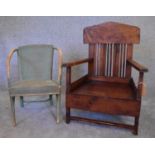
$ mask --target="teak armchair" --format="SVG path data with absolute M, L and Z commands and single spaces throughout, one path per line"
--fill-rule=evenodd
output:
M 57 105 L 56 110 L 57 123 L 61 122 L 60 121 L 60 115 L 61 93 L 61 79 L 62 73 L 61 69 L 62 65 L 62 54 L 61 50 L 51 45 L 27 45 L 11 50 L 11 51 L 8 56 L 6 61 L 8 84 L 8 89 L 10 97 L 11 109 L 11 113 L 13 121 L 13 125 L 16 126 L 15 107 L 15 97 L 20 97 L 20 102 L 22 107 L 24 107 L 24 97 L 27 96 L 39 96 L 43 95 L 45 96 L 49 96 L 49 100 L 51 104 L 53 103 L 52 96 L 55 95 L 57 100 L 56 107 Z M 19 78 L 16 82 L 11 80 L 11 76 L 10 71 L 11 67 L 10 62 L 12 58 L 14 53 L 17 53 L 18 67 Z M 57 51 L 58 58 L 56 62 L 58 65 L 57 69 L 58 75 L 56 81 L 52 78 L 54 57 L 54 53 L 56 53 Z
M 115 126 L 123 128 L 130 129 L 134 134 L 138 134 L 138 128 L 140 112 L 142 95 L 142 89 L 143 85 L 144 73 L 148 71 L 148 69 L 142 66 L 133 60 L 133 44 L 138 44 L 140 41 L 140 29 L 137 27 L 119 23 L 112 22 L 108 22 L 102 24 L 89 27 L 84 29 L 84 43 L 89 44 L 89 58 L 86 59 L 63 64 L 63 66 L 67 68 L 66 77 L 66 123 L 70 123 L 70 120 L 73 120 L 89 122 L 100 124 Z M 116 115 L 129 116 L 134 117 L 134 123 L 132 124 L 119 123 L 111 121 L 105 121 L 87 118 L 76 116 L 71 113 L 71 109 L 78 109 L 86 111 L 103 113 L 112 115 Z M 71 67 L 82 64 L 84 63 L 88 63 L 88 74 L 78 80 L 74 82 L 71 82 Z M 136 69 L 139 73 L 139 78 L 137 86 L 136 86 L 132 77 L 131 76 L 131 72 L 132 68 Z

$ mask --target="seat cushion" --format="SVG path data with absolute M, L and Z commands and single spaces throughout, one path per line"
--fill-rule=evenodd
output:
M 24 81 L 26 80 L 22 81 L 20 81 L 13 83 L 9 86 L 9 91 L 11 96 L 33 95 L 48 94 L 58 94 L 60 93 L 60 89 L 61 87 L 58 83 L 57 81 L 51 80 L 44 80 L 46 81 L 38 80 Z

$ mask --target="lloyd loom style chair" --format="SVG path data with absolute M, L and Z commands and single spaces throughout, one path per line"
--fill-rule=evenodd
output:
M 137 27 L 119 23 L 112 22 L 109 22 L 89 27 L 84 29 L 84 43 L 89 44 L 89 58 L 86 59 L 68 63 L 64 63 L 63 66 L 66 67 L 66 81 L 67 85 L 66 94 L 66 123 L 68 123 L 72 120 L 90 122 L 100 124 L 115 126 L 123 128 L 130 129 L 134 134 L 138 134 L 138 125 L 140 113 L 142 95 L 143 79 L 144 72 L 148 72 L 148 69 L 142 66 L 133 60 L 133 44 L 138 44 L 140 41 L 140 29 Z M 106 114 L 115 115 L 129 116 L 134 118 L 134 124 L 113 122 L 115 121 L 104 121 L 97 119 L 93 119 L 81 117 L 76 116 L 71 114 L 71 109 L 79 109 L 85 111 L 104 113 Z M 71 82 L 71 67 L 84 63 L 88 63 L 88 74 L 85 76 L 74 82 Z M 136 86 L 133 79 L 131 76 L 131 70 L 132 68 L 136 69 L 139 73 L 139 80 Z
M 24 96 L 36 96 L 45 95 L 49 96 L 49 100 L 52 105 L 53 100 L 52 99 L 52 95 L 56 95 L 57 102 L 56 104 L 57 108 L 56 109 L 57 123 L 59 123 L 60 119 L 60 106 L 61 100 L 60 96 L 61 90 L 61 77 L 62 57 L 62 53 L 60 49 L 58 49 L 51 45 L 27 45 L 11 50 L 11 51 L 8 56 L 6 62 L 7 68 L 8 88 L 10 97 L 11 107 L 11 112 L 13 120 L 13 125 L 16 126 L 15 109 L 15 97 L 20 97 L 20 101 L 22 108 L 24 105 Z M 10 62 L 14 53 L 17 53 L 18 66 L 19 80 L 15 82 L 11 82 L 10 71 Z M 55 52 L 57 52 L 58 58 L 57 63 L 58 76 L 57 80 L 53 80 L 52 75 L 53 68 L 53 64 L 54 60 L 53 60 Z

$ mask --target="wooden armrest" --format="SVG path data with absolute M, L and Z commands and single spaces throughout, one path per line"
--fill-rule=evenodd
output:
M 93 58 L 86 58 L 88 59 L 84 59 L 72 62 L 67 63 L 63 63 L 63 67 L 70 67 L 74 66 L 85 63 L 93 61 Z
M 148 72 L 148 69 L 145 67 L 141 65 L 135 61 L 131 59 L 127 60 L 127 61 L 130 65 L 136 69 L 141 72 Z

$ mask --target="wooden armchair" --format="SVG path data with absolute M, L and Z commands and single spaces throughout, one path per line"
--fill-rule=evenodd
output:
M 70 123 L 70 120 L 82 121 L 95 123 L 100 124 L 115 126 L 132 130 L 134 134 L 138 134 L 138 125 L 140 113 L 142 94 L 143 79 L 144 73 L 148 71 L 148 69 L 142 66 L 133 60 L 133 44 L 138 44 L 140 41 L 140 29 L 137 27 L 119 23 L 112 22 L 108 22 L 100 25 L 91 26 L 84 29 L 84 43 L 89 44 L 89 58 L 87 59 L 77 61 L 63 64 L 67 69 L 66 76 L 67 89 L 66 90 L 66 123 Z M 134 123 L 130 124 L 118 123 L 109 121 L 105 121 L 81 117 L 71 114 L 71 109 L 78 109 L 86 111 L 103 113 L 112 115 L 116 115 L 129 116 L 134 117 Z M 74 82 L 71 82 L 71 67 L 84 63 L 88 63 L 88 74 L 78 80 Z M 131 76 L 131 71 L 132 67 L 139 72 L 139 78 L 137 86 L 136 86 L 132 77 Z
M 61 93 L 61 78 L 62 57 L 62 53 L 60 49 L 58 49 L 51 45 L 27 45 L 11 50 L 11 51 L 8 56 L 6 62 L 7 71 L 8 85 L 8 89 L 10 97 L 11 108 L 11 112 L 13 121 L 13 125 L 16 126 L 15 107 L 15 97 L 20 97 L 20 102 L 22 107 L 24 107 L 24 97 L 27 96 L 40 96 L 44 95 L 45 96 L 49 96 L 49 100 L 51 104 L 53 103 L 52 96 L 52 95 L 56 95 L 57 103 L 56 102 L 57 110 L 56 114 L 57 118 L 57 123 L 61 122 L 60 121 L 60 115 Z M 17 53 L 18 66 L 19 80 L 15 82 L 11 80 L 10 71 L 11 67 L 10 62 L 14 53 Z M 56 52 L 58 53 L 58 60 L 55 62 L 59 65 L 57 65 L 58 78 L 54 80 L 52 77 L 53 65 L 54 60 L 53 59 Z

